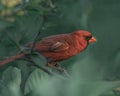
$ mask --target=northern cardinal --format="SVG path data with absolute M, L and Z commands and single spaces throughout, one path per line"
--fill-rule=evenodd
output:
M 68 59 L 69 58 L 77 54 L 86 49 L 89 44 L 93 42 L 96 42 L 96 38 L 92 36 L 93 35 L 89 32 L 84 30 L 79 30 L 77 31 L 76 31 L 72 33 L 65 34 L 61 34 L 57 35 L 49 36 L 45 38 L 41 41 L 40 42 L 36 42 L 35 46 L 34 47 L 34 51 L 38 52 L 43 55 L 43 56 L 47 58 L 46 59 L 48 63 L 46 64 L 49 66 L 53 66 L 57 64 L 57 62 Z M 25 58 L 26 54 L 21 52 L 16 55 L 1 62 L 0 61 L 0 66 L 4 65 L 17 59 L 20 59 Z M 32 43 L 28 43 L 26 46 L 26 47 L 30 48 L 32 47 Z

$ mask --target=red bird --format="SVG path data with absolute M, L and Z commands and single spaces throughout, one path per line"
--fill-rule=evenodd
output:
M 86 49 L 89 44 L 93 42 L 96 42 L 96 38 L 94 38 L 90 32 L 83 30 L 80 30 L 76 31 L 72 33 L 65 34 L 61 34 L 57 35 L 49 36 L 45 38 L 41 41 L 40 42 L 36 42 L 34 49 L 34 51 L 38 52 L 44 56 L 45 57 L 46 57 L 48 63 L 46 64 L 49 66 L 54 66 L 60 61 L 65 60 L 77 54 Z M 22 52 L 12 57 L 7 59 L 7 60 L 0 62 L 0 66 L 3 65 L 4 65 L 17 59 L 20 59 L 25 58 L 26 55 Z M 32 43 L 29 43 L 25 46 L 29 48 L 33 47 L 32 46 Z

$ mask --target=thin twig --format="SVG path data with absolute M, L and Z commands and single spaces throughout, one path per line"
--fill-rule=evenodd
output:
M 42 70 L 48 74 L 49 75 L 53 75 L 52 72 L 51 72 L 47 69 L 41 66 L 36 64 L 30 57 L 31 56 L 25 56 L 27 57 L 23 60 L 29 61 L 28 62 L 32 63 L 32 65 Z
M 33 62 L 30 62 L 34 64 L 32 65 L 38 68 L 39 68 L 45 72 L 49 75 L 53 75 L 50 71 L 45 68 L 40 66 L 36 64 L 32 61 Z
M 12 41 L 15 45 L 19 50 L 19 51 L 24 53 L 23 49 L 22 49 L 18 43 L 16 42 L 8 35 L 9 39 L 10 41 L 11 39 L 11 43 Z
M 55 6 L 52 2 L 51 0 L 47 0 L 50 7 L 53 9 L 55 8 Z
M 36 35 L 31 48 L 31 53 L 35 52 L 34 51 L 34 48 L 38 39 L 39 35 L 40 37 L 41 31 L 42 31 L 44 27 L 43 27 L 45 23 L 45 16 L 43 16 L 43 19 L 40 30 L 39 31 Z
M 39 31 L 36 35 L 31 48 L 31 53 L 33 53 L 35 45 L 39 36 L 40 35 L 42 30 L 44 30 L 44 26 L 46 18 L 47 17 L 43 15 L 43 19 L 40 30 Z M 49 5 L 54 11 L 55 6 L 53 4 L 51 0 L 47 0 L 49 4 Z
M 71 77 L 67 71 L 59 65 L 60 66 L 51 66 L 62 74 L 69 78 Z

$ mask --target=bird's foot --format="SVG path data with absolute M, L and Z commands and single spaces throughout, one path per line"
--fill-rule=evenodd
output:
M 68 70 L 66 70 L 59 65 L 58 63 L 54 62 L 55 63 L 50 64 L 52 63 L 49 63 L 46 65 L 55 69 L 61 74 L 66 75 L 64 76 L 70 77 L 69 73 L 66 71 Z

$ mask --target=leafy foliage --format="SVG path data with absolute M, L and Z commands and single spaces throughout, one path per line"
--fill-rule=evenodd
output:
M 0 88 L 1 90 L 0 95 L 3 96 L 9 96 L 7 95 L 12 96 L 22 96 L 20 94 L 20 90 L 21 78 L 21 74 L 20 69 L 14 67 L 10 67 L 8 68 L 3 72 L 2 79 L 0 82 Z
M 98 41 L 95 45 L 90 45 L 88 49 L 84 52 L 79 55 L 72 57 L 72 58 L 61 63 L 62 66 L 67 69 L 71 76 L 71 78 L 67 78 L 58 74 L 53 74 L 53 76 L 49 76 L 48 74 L 36 67 L 32 66 L 30 62 L 22 61 L 24 60 L 15 61 L 7 65 L 0 68 L 0 73 L 1 77 L 0 84 L 0 96 L 62 96 L 116 96 L 120 94 L 119 88 L 120 86 L 120 70 L 119 72 L 120 66 L 120 49 L 119 40 L 120 32 L 119 26 L 120 20 L 119 15 L 120 1 L 118 0 L 58 0 L 0 0 L 0 59 L 1 61 L 9 57 L 14 55 L 20 51 L 20 49 L 24 49 L 24 45 L 28 42 L 34 41 L 36 35 L 42 27 L 43 28 L 41 33 L 38 39 L 40 40 L 46 36 L 55 34 L 64 33 L 68 33 L 78 29 L 83 29 L 88 30 L 93 33 L 96 37 Z M 39 54 L 32 54 L 31 57 L 33 61 L 37 64 L 37 66 L 41 65 L 45 67 L 46 61 L 44 57 Z M 46 68 L 51 72 L 56 73 L 54 69 Z M 45 16 L 44 26 L 42 26 L 43 20 Z

